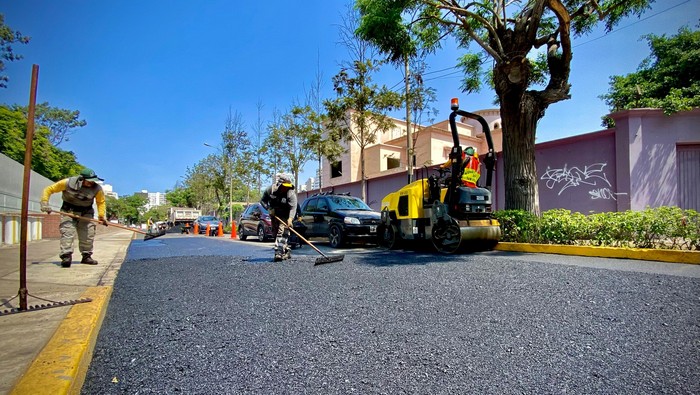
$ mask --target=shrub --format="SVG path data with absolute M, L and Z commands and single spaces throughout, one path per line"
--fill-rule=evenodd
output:
M 500 221 L 502 232 L 502 242 L 518 242 L 573 245 L 579 244 L 601 246 L 670 249 L 697 250 L 700 246 L 700 214 L 694 210 L 684 210 L 677 207 L 658 207 L 637 211 L 633 211 L 583 214 L 563 209 L 546 210 L 539 218 L 523 210 L 498 210 L 493 215 Z

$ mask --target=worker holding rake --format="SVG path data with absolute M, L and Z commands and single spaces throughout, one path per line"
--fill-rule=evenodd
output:
M 291 258 L 291 250 L 288 244 L 289 230 L 292 226 L 292 222 L 296 215 L 297 207 L 297 195 L 294 186 L 291 181 L 291 175 L 284 173 L 279 173 L 276 177 L 275 183 L 265 190 L 260 202 L 270 213 L 273 230 L 273 234 L 276 234 L 274 249 L 274 261 L 276 262 Z
M 61 267 L 69 268 L 72 262 L 73 244 L 76 233 L 79 241 L 79 250 L 82 255 L 81 263 L 92 265 L 99 264 L 92 257 L 96 225 L 90 221 L 94 216 L 93 202 L 97 202 L 98 220 L 107 227 L 108 223 L 105 218 L 106 211 L 105 196 L 101 186 L 96 181 L 104 181 L 97 176 L 93 170 L 86 168 L 77 176 L 64 179 L 44 188 L 41 200 L 41 211 L 51 214 L 52 210 L 48 202 L 50 197 L 53 193 L 62 192 L 63 203 L 61 207 L 62 214 L 59 228 L 61 236 L 60 241 L 60 249 Z M 87 220 L 78 220 L 83 217 Z

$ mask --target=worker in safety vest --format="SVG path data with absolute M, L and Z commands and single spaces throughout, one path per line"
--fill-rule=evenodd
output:
M 61 267 L 70 268 L 72 261 L 73 244 L 76 234 L 79 241 L 79 250 L 83 256 L 80 263 L 92 265 L 99 264 L 92 257 L 96 227 L 95 223 L 90 221 L 94 216 L 93 202 L 97 204 L 99 222 L 107 227 L 108 223 L 105 218 L 106 209 L 104 192 L 97 181 L 104 181 L 98 177 L 93 170 L 86 168 L 77 176 L 64 179 L 46 187 L 43 191 L 41 199 L 41 211 L 51 214 L 52 209 L 48 202 L 51 195 L 61 191 L 63 203 L 61 207 L 62 212 L 70 213 L 85 218 L 81 220 L 65 215 L 61 216 L 59 228 L 61 236 L 60 241 L 60 249 Z
M 476 184 L 480 177 L 480 162 L 479 157 L 475 148 L 470 146 L 465 149 L 462 154 L 463 166 L 463 170 L 461 178 L 463 186 L 464 185 L 471 188 L 477 188 Z M 440 167 L 445 168 L 452 166 L 452 161 L 450 159 Z

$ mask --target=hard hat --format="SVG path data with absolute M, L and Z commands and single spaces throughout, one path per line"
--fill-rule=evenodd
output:
M 476 153 L 476 149 L 475 148 L 470 146 L 471 147 L 467 147 L 465 151 L 466 155 L 471 156 L 472 156 Z
M 286 173 L 278 173 L 277 176 L 277 183 L 287 187 L 292 187 L 293 185 L 291 181 L 291 175 Z

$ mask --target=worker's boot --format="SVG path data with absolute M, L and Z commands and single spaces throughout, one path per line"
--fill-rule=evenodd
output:
M 93 265 L 97 265 L 98 263 L 99 262 L 93 259 L 92 258 L 90 253 L 84 253 L 83 255 L 82 253 L 82 258 L 81 263 L 84 264 Z
M 70 268 L 72 261 L 72 254 L 70 253 L 60 254 L 61 262 L 61 266 L 65 268 Z
M 284 258 L 282 257 L 283 253 L 282 254 L 282 249 L 281 249 L 277 247 L 274 248 L 275 252 L 275 257 L 273 258 L 272 259 L 273 262 L 281 262 Z
M 286 260 L 291 258 L 291 250 L 289 247 L 285 247 L 284 250 L 284 252 L 282 254 L 282 259 L 285 260 Z

